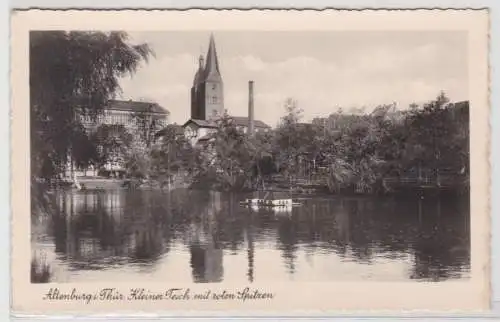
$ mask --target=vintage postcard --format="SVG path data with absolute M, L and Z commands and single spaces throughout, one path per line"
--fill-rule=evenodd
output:
M 18 314 L 151 314 L 312 315 L 338 312 L 417 311 L 479 311 L 489 309 L 489 87 L 488 42 L 489 20 L 488 10 L 225 10 L 79 11 L 26 10 L 12 12 L 11 56 L 12 108 L 12 311 Z

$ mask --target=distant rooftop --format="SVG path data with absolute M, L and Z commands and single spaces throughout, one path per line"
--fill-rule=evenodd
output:
M 193 123 L 200 127 L 205 128 L 217 128 L 217 122 L 212 120 L 189 119 L 183 126 L 185 126 L 189 123 Z M 247 117 L 242 117 L 230 116 L 229 118 L 231 119 L 236 126 L 248 126 L 249 118 Z M 254 124 L 255 128 L 270 128 L 270 126 L 259 120 L 254 120 Z
M 215 121 L 209 120 L 190 119 L 185 123 L 184 123 L 183 127 L 190 123 L 193 123 L 198 126 L 204 128 L 217 128 L 217 124 Z
M 236 116 L 232 116 L 230 117 L 237 126 L 248 126 L 249 120 L 249 118 L 247 117 Z M 259 120 L 254 120 L 254 124 L 255 128 L 270 128 L 270 126 Z
M 129 100 L 109 100 L 106 109 L 130 112 L 144 112 L 162 114 L 167 115 L 171 114 L 167 110 L 160 106 L 159 104 L 150 102 L 135 101 Z
M 157 132 L 156 135 L 157 136 L 163 136 L 167 135 L 170 131 L 173 135 L 182 135 L 184 132 L 183 127 L 177 124 L 170 124 L 165 127 Z

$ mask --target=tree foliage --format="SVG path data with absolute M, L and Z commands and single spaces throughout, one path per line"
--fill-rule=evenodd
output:
M 136 137 L 136 139 L 148 149 L 154 144 L 158 136 L 157 135 L 159 131 L 163 129 L 164 125 L 163 116 L 158 116 L 153 113 L 153 105 L 148 105 L 148 107 L 144 110 L 134 112 L 132 116 L 132 120 L 134 125 L 134 134 Z
M 404 113 L 398 110 L 394 104 L 377 106 L 371 114 L 347 114 L 340 108 L 326 118 L 316 119 L 311 123 L 300 123 L 302 112 L 295 100 L 287 99 L 284 104 L 285 112 L 279 126 L 270 132 L 249 136 L 237 128 L 227 116 L 221 120 L 219 127 L 211 136 L 203 148 L 198 161 L 198 168 L 204 175 L 204 180 L 213 180 L 226 189 L 246 187 L 261 187 L 260 180 L 272 181 L 274 174 L 280 174 L 288 184 L 314 176 L 333 192 L 348 191 L 352 192 L 373 193 L 383 190 L 383 179 L 389 177 L 400 177 L 410 175 L 417 168 L 436 175 L 445 168 L 452 175 L 459 176 L 468 173 L 468 103 L 457 106 L 449 104 L 449 100 L 442 92 L 437 98 L 421 106 L 414 104 Z
M 134 73 L 142 61 L 147 61 L 152 52 L 147 44 L 130 45 L 126 33 L 121 32 L 43 31 L 31 31 L 30 36 L 30 95 L 32 162 L 32 174 L 39 178 L 51 178 L 62 172 L 69 158 L 73 159 L 78 163 L 86 163 L 87 153 L 77 150 L 82 147 L 87 150 L 87 145 L 78 144 L 82 139 L 82 117 L 96 118 L 107 102 L 111 98 L 120 90 L 118 78 Z
M 143 61 L 147 61 L 152 52 L 147 44 L 133 45 L 129 43 L 127 34 L 123 32 L 41 31 L 31 31 L 29 49 L 30 68 L 29 72 L 30 92 L 30 134 L 31 150 L 32 214 L 54 213 L 45 184 L 63 173 L 69 160 L 73 160 L 76 166 L 86 167 L 98 158 L 97 151 L 82 121 L 86 119 L 96 119 L 109 99 L 119 91 L 119 78 L 134 73 Z
M 126 157 L 128 152 L 132 145 L 133 139 L 133 135 L 126 129 L 124 125 L 118 124 L 103 124 L 98 126 L 96 130 L 90 134 L 90 140 L 95 150 L 95 155 L 93 159 L 93 165 L 100 169 L 108 163 L 118 163 L 123 162 Z
M 195 163 L 195 152 L 189 141 L 185 136 L 181 127 L 175 124 L 168 124 L 157 136 L 159 139 L 158 143 L 151 152 L 152 162 L 152 167 L 151 172 L 153 178 L 163 184 L 171 182 L 175 175 L 184 172 L 191 174 Z
M 440 94 L 437 98 L 421 106 L 415 105 L 405 112 L 398 111 L 394 104 L 379 106 L 370 114 L 346 114 L 340 108 L 325 119 L 317 119 L 310 123 L 301 123 L 301 110 L 293 99 L 289 99 L 284 103 L 285 111 L 281 124 L 274 130 L 249 135 L 237 126 L 227 114 L 221 118 L 217 128 L 199 142 L 197 146 L 191 147 L 182 135 L 180 140 L 173 137 L 175 131 L 166 132 L 163 143 L 155 147 L 153 172 L 156 177 L 168 177 L 177 171 L 188 168 L 195 182 L 211 183 L 223 190 L 261 188 L 265 182 L 277 181 L 280 176 L 288 184 L 295 184 L 301 181 L 314 179 L 332 192 L 376 193 L 384 189 L 384 179 L 388 177 L 404 177 L 416 172 L 438 177 L 443 171 L 462 178 L 468 174 L 468 103 L 460 105 L 449 104 L 445 94 Z

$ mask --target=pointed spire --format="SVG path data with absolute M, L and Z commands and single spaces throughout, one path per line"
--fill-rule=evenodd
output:
M 205 75 L 205 79 L 208 80 L 214 77 L 218 78 L 221 77 L 216 49 L 215 44 L 215 42 L 213 34 L 211 34 L 210 37 L 209 47 L 208 52 L 206 58 Z

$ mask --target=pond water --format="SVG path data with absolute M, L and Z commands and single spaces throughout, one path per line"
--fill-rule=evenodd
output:
M 52 282 L 123 281 L 201 282 L 332 281 L 442 281 L 452 279 L 468 278 L 470 270 L 470 248 L 469 207 L 467 201 L 457 200 L 383 197 L 314 197 L 299 200 L 303 204 L 289 211 L 253 210 L 241 206 L 239 202 L 248 196 L 242 194 L 180 189 L 169 192 L 116 190 L 110 191 L 77 191 L 57 192 L 55 196 L 59 211 L 51 216 L 32 221 L 32 255 L 45 258 L 52 269 Z

